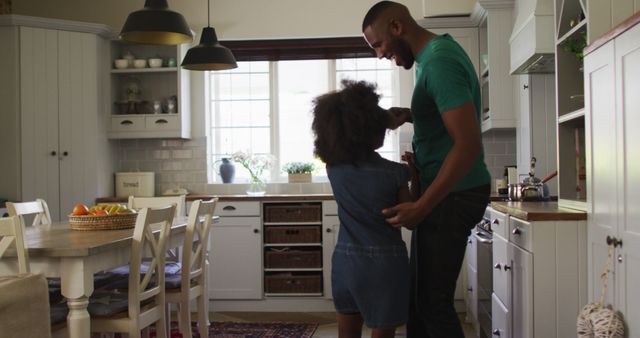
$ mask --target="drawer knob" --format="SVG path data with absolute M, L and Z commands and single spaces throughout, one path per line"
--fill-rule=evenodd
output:
M 260 232 L 259 229 L 253 229 L 253 232 L 257 234 L 258 233 Z
M 327 228 L 326 231 L 327 233 L 331 233 L 332 231 L 332 229 L 331 228 Z
M 511 267 L 510 266 L 505 264 L 503 267 L 504 270 L 507 271 L 511 269 Z
M 608 236 L 607 235 L 606 240 L 607 245 L 613 245 L 614 248 L 619 246 L 622 247 L 622 240 L 620 240 L 614 237 Z
M 132 125 L 133 123 L 132 121 L 128 120 L 124 120 L 119 123 L 122 125 Z
M 512 230 L 512 234 L 516 235 L 520 235 L 521 234 L 521 230 L 518 228 L 516 228 Z
M 495 269 L 500 270 L 502 267 L 500 263 L 496 263 L 494 266 Z
M 499 221 L 497 218 L 493 220 L 492 223 L 492 224 L 497 225 L 499 225 Z
M 467 289 L 468 292 L 472 292 L 474 290 L 470 287 L 468 288 Z
M 168 123 L 168 121 L 164 119 L 159 119 L 155 121 L 155 124 L 164 124 Z
M 500 336 L 500 330 L 496 329 L 494 330 L 493 330 L 492 334 L 496 336 Z

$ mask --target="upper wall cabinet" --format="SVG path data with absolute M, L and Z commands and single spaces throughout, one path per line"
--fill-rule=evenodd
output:
M 469 16 L 462 16 L 427 18 L 419 21 L 420 25 L 438 34 L 449 33 L 458 41 L 467 52 L 473 63 L 479 70 L 482 104 L 482 132 L 494 129 L 511 129 L 516 127 L 517 118 L 514 108 L 514 90 L 515 82 L 509 73 L 510 61 L 510 54 L 508 45 L 512 27 L 513 0 L 479 0 Z
M 111 100 L 109 137 L 113 139 L 138 138 L 190 138 L 191 134 L 189 84 L 189 71 L 181 69 L 179 65 L 187 48 L 186 46 L 167 46 L 134 44 L 121 41 L 111 41 L 110 73 L 111 83 Z
M 479 49 L 482 60 L 486 59 L 486 64 L 483 60 L 480 80 L 481 84 L 482 106 L 482 132 L 494 129 L 510 129 L 516 127 L 517 119 L 514 109 L 514 81 L 510 74 L 510 58 L 509 41 L 511 33 L 513 20 L 512 16 L 513 8 L 513 0 L 507 0 L 497 1 L 493 0 L 478 0 L 479 5 L 486 10 L 486 17 L 480 22 L 479 37 Z
M 629 17 L 633 13 L 640 11 L 640 0 L 586 0 L 586 5 L 587 9 L 590 14 L 589 29 L 589 43 L 593 42 Z
M 472 12 L 476 0 L 460 0 L 452 1 L 430 0 L 422 0 L 423 16 L 424 18 L 432 17 L 453 16 L 466 15 Z

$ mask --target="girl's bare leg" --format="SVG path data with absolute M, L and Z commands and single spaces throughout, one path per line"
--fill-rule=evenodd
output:
M 337 313 L 337 318 L 339 338 L 361 338 L 362 331 L 363 319 L 359 313 L 351 314 L 341 314 Z

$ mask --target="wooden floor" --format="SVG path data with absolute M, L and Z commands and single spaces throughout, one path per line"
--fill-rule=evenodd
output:
M 253 322 L 271 322 L 275 321 L 288 322 L 314 322 L 320 324 L 313 336 L 315 338 L 338 338 L 337 325 L 334 312 L 304 313 L 299 312 L 293 313 L 269 312 L 217 312 L 210 315 L 210 319 L 216 321 Z M 466 338 L 475 338 L 472 327 L 464 322 L 461 315 L 461 320 L 464 329 Z M 404 327 L 397 329 L 396 337 L 405 337 L 405 330 Z M 370 337 L 370 330 L 365 328 L 363 331 L 363 337 Z

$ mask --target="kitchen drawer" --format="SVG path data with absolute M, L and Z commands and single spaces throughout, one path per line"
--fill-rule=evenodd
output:
M 494 236 L 493 241 L 493 291 L 503 303 L 509 307 L 511 298 L 511 262 L 508 253 L 508 247 L 509 245 L 506 240 Z
M 180 129 L 180 123 L 179 116 L 175 115 L 165 115 L 159 116 L 155 115 L 151 116 L 145 117 L 145 126 L 147 130 L 161 131 L 164 130 L 176 130 Z
M 322 207 L 320 203 L 296 203 L 290 204 L 264 204 L 264 222 L 281 223 L 291 222 L 295 223 L 300 222 L 321 222 L 322 218 Z
M 216 206 L 215 214 L 222 217 L 245 216 L 260 216 L 260 202 L 221 202 L 219 201 Z
M 322 293 L 322 275 L 318 273 L 307 274 L 291 273 L 280 273 L 276 274 L 265 275 L 265 293 L 284 294 L 299 294 L 312 293 L 317 294 Z
M 477 269 L 477 239 L 473 233 L 477 230 L 473 229 L 472 230 L 472 234 L 468 237 L 466 253 L 467 264 L 469 264 L 473 269 Z
M 511 217 L 509 223 L 509 241 L 522 248 L 530 252 L 532 251 L 532 228 L 530 223 L 521 220 L 513 217 Z
M 311 250 L 294 250 L 296 249 L 281 251 L 283 249 L 270 248 L 265 253 L 265 268 L 311 268 L 322 268 L 322 253 L 319 247 Z
M 324 215 L 337 215 L 338 213 L 338 207 L 336 201 L 324 201 L 322 206 Z
M 145 122 L 144 117 L 140 116 L 111 116 L 111 131 L 116 131 L 120 132 L 125 131 L 141 131 L 145 129 Z
M 494 292 L 492 296 L 492 330 L 493 337 L 507 338 L 511 337 L 510 324 L 510 316 L 508 307 L 504 305 Z
M 509 218 L 507 214 L 502 213 L 492 208 L 489 208 L 491 216 L 491 229 L 494 235 L 496 234 L 500 236 L 504 239 L 509 239 L 508 232 L 509 231 L 508 226 Z

